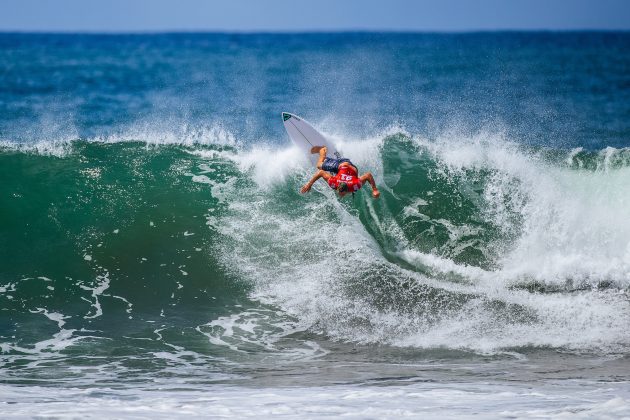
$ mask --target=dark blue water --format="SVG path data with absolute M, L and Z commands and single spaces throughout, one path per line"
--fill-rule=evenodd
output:
M 275 120 L 280 109 L 297 110 L 314 121 L 332 120 L 349 132 L 365 135 L 399 122 L 411 131 L 432 134 L 453 126 L 473 131 L 485 127 L 506 131 L 512 138 L 541 145 L 594 148 L 627 146 L 630 120 L 629 74 L 630 36 L 626 33 L 505 33 L 463 34 L 275 34 L 54 35 L 2 34 L 0 41 L 0 112 L 0 136 L 5 139 L 36 140 L 39 123 L 72 137 L 87 138 L 118 133 L 138 124 L 153 125 L 171 129 L 193 129 L 218 123 L 242 139 L 252 142 L 264 139 L 280 142 L 285 134 Z
M 582 414 L 588 416 L 627 415 L 630 405 L 630 333 L 630 34 L 625 32 L 509 32 L 453 34 L 337 33 L 301 34 L 146 34 L 140 35 L 0 34 L 0 394 L 0 411 L 14 416 L 84 417 L 223 415 L 309 417 L 350 414 L 360 417 L 390 417 L 406 414 L 516 416 Z M 298 193 L 315 169 L 291 144 L 279 115 L 286 110 L 308 119 L 363 171 L 372 171 L 383 195 L 376 201 L 364 190 L 351 199 L 339 199 L 321 182 L 306 196 Z

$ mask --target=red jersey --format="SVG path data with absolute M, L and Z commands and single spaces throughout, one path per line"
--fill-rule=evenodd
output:
M 338 172 L 335 176 L 331 177 L 328 181 L 329 186 L 334 189 L 337 189 L 340 183 L 346 183 L 348 187 L 348 192 L 356 192 L 363 186 L 359 178 L 356 170 L 351 165 L 345 165 L 340 167 Z

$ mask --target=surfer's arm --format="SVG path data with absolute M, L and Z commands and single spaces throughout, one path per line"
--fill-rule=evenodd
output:
M 377 188 L 373 175 L 369 172 L 367 172 L 359 178 L 362 184 L 363 184 L 368 181 L 371 186 L 372 190 L 372 194 L 374 198 L 378 198 L 380 195 L 380 193 Z
M 305 193 L 309 191 L 314 183 L 320 178 L 324 178 L 326 181 L 332 176 L 327 172 L 322 170 L 318 170 L 308 183 L 305 184 L 302 188 L 300 192 Z

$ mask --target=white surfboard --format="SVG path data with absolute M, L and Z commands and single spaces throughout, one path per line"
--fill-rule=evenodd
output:
M 312 163 L 315 164 L 319 158 L 319 154 L 311 154 L 311 148 L 315 146 L 327 146 L 327 156 L 333 158 L 340 158 L 341 156 L 338 152 L 335 146 L 320 133 L 310 124 L 301 118 L 291 113 L 283 112 L 282 115 L 284 126 L 294 144 L 295 144 L 308 155 Z

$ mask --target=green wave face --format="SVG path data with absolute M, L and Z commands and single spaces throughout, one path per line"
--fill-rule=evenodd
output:
M 225 312 L 225 306 L 245 297 L 246 289 L 239 287 L 236 279 L 220 267 L 210 251 L 216 241 L 206 224 L 205 215 L 220 208 L 220 204 L 203 184 L 192 182 L 187 174 L 191 167 L 202 164 L 200 160 L 182 147 L 150 147 L 137 143 L 95 144 L 76 141 L 64 157 L 7 151 L 0 155 L 1 189 L 3 216 L 0 222 L 1 287 L 0 302 L 8 315 L 0 327 L 0 333 L 7 349 L 18 353 L 34 349 L 38 343 L 62 328 L 78 341 L 69 351 L 86 357 L 110 355 L 112 351 L 134 354 L 144 352 L 129 337 L 152 336 L 157 324 L 174 328 L 190 327 L 191 323 Z M 218 182 L 235 176 L 235 169 L 224 161 L 215 165 L 204 160 L 214 171 L 213 178 Z M 147 347 L 154 349 L 164 347 L 157 341 Z M 43 350 L 55 352 L 54 346 Z M 51 319 L 46 323 L 43 314 Z

